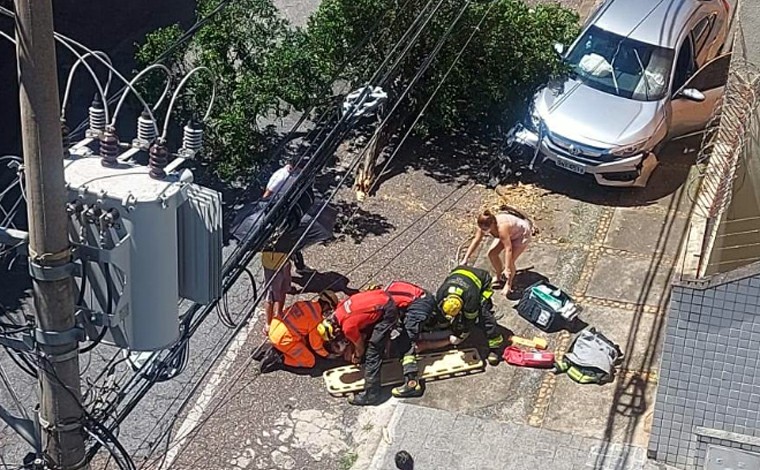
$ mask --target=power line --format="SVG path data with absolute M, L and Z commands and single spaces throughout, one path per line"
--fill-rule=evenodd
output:
M 441 46 L 449 36 L 454 26 L 459 20 L 470 3 L 469 1 L 462 9 L 459 15 L 451 24 L 447 32 L 443 35 L 436 48 L 430 55 L 425 63 L 418 71 L 411 83 L 410 82 L 402 95 L 398 100 L 396 105 L 393 109 L 395 110 L 398 105 L 404 98 L 415 84 L 419 78 L 425 71 L 439 51 Z M 348 170 L 341 181 L 333 191 L 330 197 L 325 202 L 319 212 L 323 211 L 327 205 L 337 193 L 338 189 L 344 184 L 353 167 L 360 161 L 362 154 L 355 158 L 353 162 L 349 166 Z M 249 313 L 253 313 L 261 298 L 258 298 L 256 302 L 249 308 Z M 231 338 L 234 338 L 240 330 L 240 328 L 238 328 Z M 393 110 L 386 118 L 386 122 L 393 113 Z M 294 247 L 288 255 L 292 255 L 295 249 Z M 220 349 L 220 352 L 225 350 L 226 346 Z M 300 239 L 294 246 L 298 246 Z M 196 385 L 196 389 L 200 382 L 200 381 Z M 316 221 L 317 216 L 312 224 Z M 302 238 L 306 235 L 304 234 L 301 238 Z M 266 289 L 267 285 L 263 288 Z
M 248 246 L 251 239 L 254 233 L 252 233 L 242 241 L 237 250 L 232 253 L 224 265 L 244 266 L 249 262 L 253 255 L 253 251 L 248 251 L 246 255 L 240 256 L 244 251 L 239 248 Z M 355 111 L 344 115 L 327 137 L 322 143 L 316 151 L 315 154 L 319 156 L 324 147 L 334 139 L 335 133 L 342 128 L 345 123 L 349 121 Z M 176 356 L 178 350 L 186 345 L 192 335 L 192 333 L 199 324 L 199 321 L 187 327 L 190 334 L 186 334 L 171 351 L 168 356 L 161 361 L 163 364 L 168 359 Z M 320 159 L 315 157 L 314 161 L 310 161 L 307 165 L 302 175 L 305 179 L 314 177 L 307 172 L 310 168 L 313 173 L 317 173 L 313 169 L 319 164 L 314 162 Z M 185 316 L 192 320 L 193 315 L 201 308 L 196 305 L 189 310 Z M 274 210 L 273 208 L 270 213 L 276 212 L 284 203 L 284 199 L 276 201 Z M 237 279 L 234 275 L 226 279 L 226 288 Z M 303 187 L 290 199 L 295 200 L 302 194 L 305 189 Z M 388 63 L 389 56 L 381 65 L 375 75 Z M 148 391 L 138 391 L 138 400 Z M 340 184 L 344 183 L 349 173 L 347 172 Z M 342 129 L 342 133 L 341 137 L 347 133 L 348 129 Z M 147 385 L 149 387 L 156 382 L 151 380 Z M 408 87 L 401 99 L 406 95 L 411 87 Z M 358 162 L 358 160 L 351 165 L 350 171 Z M 137 377 L 141 376 L 140 371 L 132 377 Z M 123 412 L 117 420 L 123 419 L 124 415 Z M 326 201 L 326 205 L 335 194 L 335 191 L 332 196 Z M 325 204 L 319 212 L 323 211 L 326 206 Z M 206 307 L 205 311 L 208 311 L 208 307 L 214 307 L 210 305 Z M 128 408 L 134 407 L 127 404 Z M 316 221 L 316 217 L 312 222 L 312 224 Z M 292 186 L 296 187 L 297 183 Z M 299 240 L 295 246 L 301 241 Z M 154 353 L 153 357 L 157 357 Z M 128 388 L 131 385 L 127 384 Z
M 382 270 L 395 260 L 406 250 L 418 241 L 420 237 L 434 225 L 450 210 L 470 192 L 477 184 L 473 184 L 459 195 L 447 208 L 432 221 L 416 236 L 408 243 L 374 274 L 370 278 Z M 200 429 L 213 415 L 222 406 L 229 400 L 234 397 L 234 395 L 227 398 L 221 398 L 221 400 L 208 415 L 188 431 L 183 434 L 179 440 L 172 445 L 167 440 L 167 446 L 165 452 L 178 445 L 182 445 L 190 435 Z M 437 204 L 428 210 L 425 215 L 416 220 L 394 239 L 401 235 L 418 222 L 424 216 L 429 214 L 440 204 L 451 197 L 458 189 L 455 189 Z M 231 376 L 229 380 L 234 382 L 233 378 L 238 378 L 244 372 L 251 360 L 250 356 L 245 364 L 235 373 Z M 379 252 L 380 248 L 356 265 L 358 266 L 363 265 L 368 260 Z M 485 18 L 490 12 L 491 8 L 489 8 L 478 26 L 480 26 Z M 173 426 L 171 423 L 167 428 L 167 435 L 171 432 Z M 209 401 L 217 400 L 219 394 L 215 394 Z M 492 158 L 490 162 L 494 162 L 497 158 Z M 163 441 L 161 437 L 156 443 Z M 230 389 L 226 389 L 226 394 L 228 394 Z M 175 418 L 180 414 L 177 411 Z M 196 388 L 200 383 L 199 381 Z

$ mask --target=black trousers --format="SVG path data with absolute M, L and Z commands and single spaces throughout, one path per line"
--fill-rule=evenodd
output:
M 378 323 L 373 327 L 367 346 L 364 364 L 365 378 L 365 390 L 379 391 L 381 384 L 381 370 L 386 344 L 390 337 L 390 333 L 395 326 L 399 317 L 399 313 L 397 307 L 392 302 L 383 306 L 383 315 Z

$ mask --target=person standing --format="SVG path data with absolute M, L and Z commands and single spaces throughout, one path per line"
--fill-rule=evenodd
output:
M 327 342 L 343 335 L 354 346 L 354 355 L 351 362 L 357 364 L 363 362 L 365 374 L 365 390 L 349 398 L 349 403 L 362 406 L 380 404 L 381 368 L 386 345 L 391 331 L 398 321 L 399 311 L 393 299 L 383 290 L 377 289 L 356 293 L 337 305 L 332 316 L 326 319 L 317 327 L 320 334 Z
M 282 315 L 287 294 L 291 290 L 292 274 L 292 264 L 288 258 L 288 254 L 277 251 L 264 250 L 261 254 L 261 261 L 264 273 L 265 293 L 265 305 L 266 323 L 265 332 L 269 332 L 271 322 L 275 316 L 279 317 Z
M 308 160 L 308 158 L 302 155 L 301 157 L 290 157 L 283 166 L 274 172 L 268 181 L 262 196 L 265 200 L 273 198 L 282 192 L 286 191 L 293 184 L 300 174 Z M 297 273 L 301 273 L 308 270 L 304 260 L 302 252 L 300 250 L 293 253 L 292 258 Z
M 516 262 L 519 257 L 526 249 L 535 231 L 534 224 L 528 216 L 520 211 L 502 204 L 498 209 L 488 209 L 479 214 L 477 221 L 478 229 L 460 264 L 466 265 L 475 251 L 477 250 L 486 235 L 494 238 L 488 250 L 488 257 L 491 265 L 497 276 L 497 280 L 493 287 L 502 289 L 502 293 L 506 295 L 510 293 L 516 270 Z

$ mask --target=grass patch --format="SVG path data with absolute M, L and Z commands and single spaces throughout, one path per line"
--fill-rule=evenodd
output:
M 350 469 L 358 459 L 358 455 L 354 452 L 350 452 L 343 455 L 339 462 L 339 470 L 350 470 Z

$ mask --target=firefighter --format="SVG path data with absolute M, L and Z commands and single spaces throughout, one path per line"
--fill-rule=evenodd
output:
M 393 299 L 398 309 L 402 312 L 414 301 L 428 294 L 423 288 L 405 281 L 393 281 L 383 290 Z
M 479 324 L 485 331 L 490 351 L 487 360 L 491 366 L 499 365 L 500 357 L 497 350 L 504 344 L 504 339 L 497 329 L 496 321 L 493 316 L 493 310 L 491 282 L 491 274 L 487 271 L 467 266 L 458 266 L 446 278 L 438 289 L 435 297 L 429 296 L 422 297 L 412 302 L 407 309 L 404 318 L 404 328 L 412 341 L 412 345 L 401 360 L 405 379 L 404 384 L 391 390 L 392 395 L 400 398 L 417 397 L 422 395 L 425 390 L 424 383 L 419 378 L 419 369 L 417 363 L 417 354 L 425 350 L 442 347 L 447 343 L 456 345 L 465 340 L 474 326 Z M 434 328 L 441 323 L 448 324 L 453 332 L 448 340 L 424 342 L 418 341 L 424 329 Z
M 365 390 L 349 398 L 349 403 L 356 405 L 375 405 L 380 402 L 381 380 L 380 376 L 384 350 L 391 331 L 398 321 L 399 311 L 391 296 L 383 290 L 378 289 L 360 292 L 339 303 L 332 315 L 321 323 L 317 328 L 324 341 L 331 341 L 343 335 L 354 346 L 354 354 L 351 362 L 357 364 L 363 361 L 365 373 Z
M 490 352 L 487 359 L 490 365 L 495 366 L 500 362 L 498 350 L 502 345 L 504 340 L 497 328 L 497 324 L 494 317 L 492 299 L 493 291 L 491 286 L 492 278 L 488 271 L 472 267 L 462 265 L 455 268 L 447 277 L 439 288 L 436 294 L 436 300 L 437 306 L 451 325 L 453 330 L 459 334 L 461 340 L 466 337 L 475 325 L 479 325 L 484 331 L 488 340 Z
M 298 301 L 293 304 L 278 317 L 272 319 L 268 335 L 270 341 L 276 350 L 282 353 L 284 364 L 292 367 L 313 368 L 316 362 L 315 354 L 325 358 L 329 356 L 324 340 L 317 330 L 317 326 L 322 322 L 325 316 L 329 315 L 338 303 L 338 296 L 333 291 L 325 291 L 316 299 L 312 301 Z

